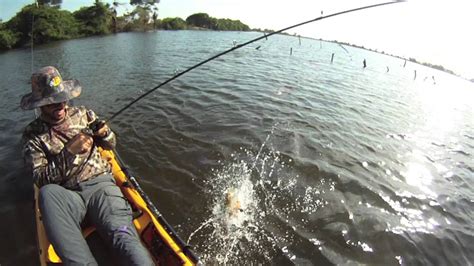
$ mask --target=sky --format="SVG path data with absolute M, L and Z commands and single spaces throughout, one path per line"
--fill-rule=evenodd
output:
M 290 34 L 294 33 L 313 38 L 322 38 L 328 40 L 336 40 L 359 45 L 396 55 L 415 58 L 419 61 L 440 65 L 470 79 L 474 78 L 474 39 L 471 35 L 474 17 L 471 13 L 474 9 L 474 0 L 410 0 L 405 2 L 362 11 L 327 19 L 291 30 Z M 238 19 L 252 28 L 270 29 L 277 30 L 300 22 L 319 17 L 322 11 L 325 15 L 361 6 L 383 2 L 371 0 L 294 0 L 290 1 L 276 0 L 163 0 L 158 4 L 159 12 L 159 18 L 174 17 L 180 17 L 185 20 L 189 15 L 200 12 L 208 13 L 211 17 Z M 33 0 L 0 0 L 0 18 L 5 22 L 17 13 L 25 4 L 33 3 Z M 62 8 L 73 12 L 83 6 L 91 6 L 95 0 L 63 0 Z M 123 5 L 120 12 L 126 12 L 134 9 L 130 5 Z M 128 4 L 127 0 L 118 1 Z M 103 2 L 114 2 L 109 0 Z

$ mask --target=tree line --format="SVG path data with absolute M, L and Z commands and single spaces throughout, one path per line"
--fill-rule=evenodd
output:
M 42 0 L 34 4 L 26 5 L 12 18 L 5 22 L 0 21 L 0 50 L 4 50 L 27 46 L 33 44 L 43 44 L 53 41 L 70 39 L 121 32 L 136 31 L 146 31 L 159 29 L 168 30 L 201 29 L 243 31 L 247 31 L 251 29 L 239 20 L 223 19 L 214 18 L 205 13 L 198 13 L 191 15 L 185 20 L 178 17 L 172 18 L 158 19 L 158 11 L 157 4 L 160 0 L 150 1 L 131 0 L 130 4 L 134 6 L 134 10 L 121 16 L 117 16 L 116 8 L 121 4 L 115 2 L 111 5 L 98 0 L 91 6 L 83 7 L 76 11 L 72 12 L 60 8 L 61 1 L 55 0 Z

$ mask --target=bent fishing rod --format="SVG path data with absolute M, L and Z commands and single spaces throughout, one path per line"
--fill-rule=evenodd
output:
M 253 39 L 244 43 L 236 45 L 229 49 L 213 56 L 192 66 L 181 72 L 175 75 L 153 88 L 147 91 L 132 101 L 116 112 L 103 122 L 107 123 L 112 120 L 134 104 L 142 99 L 156 90 L 190 71 L 199 67 L 211 61 L 235 50 L 239 49 L 257 41 L 261 40 L 270 36 L 281 33 L 284 31 L 298 27 L 307 24 L 318 21 L 337 16 L 349 13 L 372 8 L 398 3 L 405 2 L 405 0 L 395 0 L 397 1 L 386 2 L 370 5 L 360 7 L 343 11 L 338 12 L 324 16 L 322 16 L 293 25 L 270 33 L 264 33 L 264 35 Z

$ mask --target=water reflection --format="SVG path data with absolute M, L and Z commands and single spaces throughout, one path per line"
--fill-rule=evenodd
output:
M 449 139 L 452 142 L 457 142 L 456 133 L 462 130 L 465 124 L 470 118 L 473 123 L 471 115 L 474 110 L 474 105 L 472 105 L 472 99 L 474 99 L 474 92 L 471 84 L 453 79 L 444 73 L 440 73 L 440 83 L 435 86 L 431 84 L 418 82 L 414 86 L 414 106 L 419 106 L 420 126 L 418 136 L 420 141 L 426 140 L 443 142 Z M 469 84 L 471 88 L 466 88 Z
M 418 198 L 423 199 L 427 199 L 426 195 L 432 197 L 436 198 L 436 194 L 428 187 L 432 184 L 433 177 L 431 173 L 423 164 L 416 162 L 409 162 L 406 166 L 406 171 L 401 173 L 405 178 L 407 184 L 412 186 L 420 190 L 425 194 L 417 195 Z

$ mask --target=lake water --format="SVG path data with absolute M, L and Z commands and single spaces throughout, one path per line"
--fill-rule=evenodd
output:
M 389 265 L 401 264 L 468 265 L 474 261 L 474 88 L 473 84 L 447 74 L 395 58 L 355 48 L 313 40 L 286 36 L 273 36 L 213 61 L 181 77 L 156 91 L 110 122 L 119 139 L 118 151 L 162 213 L 183 239 L 189 242 L 205 264 L 232 264 L 247 265 L 251 263 L 286 265 L 366 264 Z M 34 48 L 33 58 L 29 49 L 0 53 L 1 91 L 0 120 L 1 196 L 0 265 L 37 265 L 31 177 L 23 167 L 19 142 L 22 130 L 34 116 L 33 112 L 24 112 L 19 107 L 20 96 L 30 91 L 29 80 L 32 70 L 45 65 L 57 65 L 65 79 L 78 78 L 84 86 L 83 93 L 73 104 L 89 106 L 105 119 L 141 94 L 183 70 L 238 43 L 257 37 L 260 33 L 189 31 L 161 31 L 150 33 L 129 33 L 59 42 Z M 228 215 L 225 205 L 229 192 L 239 201 L 241 211 Z M 361 66 L 365 58 L 367 69 Z

